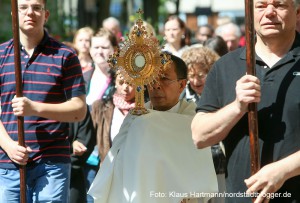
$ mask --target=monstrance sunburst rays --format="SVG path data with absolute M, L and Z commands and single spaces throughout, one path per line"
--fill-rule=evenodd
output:
M 120 47 L 116 50 L 114 54 L 110 56 L 108 62 L 111 68 L 119 72 L 123 76 L 125 81 L 134 86 L 135 90 L 135 107 L 129 112 L 134 115 L 140 115 L 148 113 L 148 111 L 144 106 L 144 86 L 149 84 L 152 85 L 161 74 L 162 70 L 168 68 L 171 61 L 170 55 L 166 53 L 162 53 L 161 48 L 159 45 L 159 41 L 154 37 L 153 33 L 147 33 L 145 26 L 143 26 L 143 21 L 141 18 L 141 14 L 144 12 L 139 9 L 137 12 L 140 16 L 136 22 L 134 26 L 133 30 L 127 37 L 125 41 L 121 42 Z

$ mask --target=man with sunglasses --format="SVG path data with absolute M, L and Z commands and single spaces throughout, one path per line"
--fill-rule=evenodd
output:
M 34 202 L 68 202 L 70 167 L 70 148 L 68 138 L 68 122 L 77 122 L 83 119 L 86 113 L 85 96 L 85 88 L 79 61 L 73 50 L 48 36 L 43 28 L 49 17 L 50 13 L 46 8 L 46 0 L 18 0 L 18 7 L 20 39 L 23 97 L 15 97 L 14 52 L 13 39 L 0 45 L 0 91 L 2 114 L 1 112 L 0 131 L 0 202 L 20 202 L 20 179 L 18 165 L 26 165 L 26 173 L 27 203 Z M 17 116 L 24 116 L 25 147 L 18 145 Z

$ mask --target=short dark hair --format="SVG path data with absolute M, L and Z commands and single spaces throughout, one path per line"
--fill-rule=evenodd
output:
M 209 48 L 216 52 L 219 56 L 222 56 L 226 54 L 227 52 L 228 54 L 228 48 L 226 43 L 223 38 L 219 36 L 215 36 L 215 37 L 210 38 L 205 41 L 203 45 L 204 46 Z
M 212 35 L 214 34 L 214 29 L 212 25 L 208 24 L 202 24 L 204 25 L 200 25 L 197 30 L 198 34 L 200 29 L 200 28 L 204 27 L 209 29 Z
M 187 67 L 184 61 L 180 58 L 172 54 L 171 55 L 170 53 L 172 62 L 175 66 L 175 71 L 177 75 L 177 78 L 180 79 L 187 79 Z

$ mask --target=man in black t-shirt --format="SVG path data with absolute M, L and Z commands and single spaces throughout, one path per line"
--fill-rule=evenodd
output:
M 249 203 L 253 200 L 246 194 L 260 193 L 255 202 L 300 203 L 300 90 L 300 35 L 295 32 L 296 22 L 300 17 L 299 0 L 254 0 L 254 25 L 256 32 L 256 42 L 255 46 L 256 58 L 256 76 L 246 75 L 246 48 L 241 48 L 226 55 L 217 61 L 207 77 L 206 84 L 197 108 L 198 112 L 192 123 L 193 139 L 198 148 L 203 148 L 219 142 L 223 139 L 227 161 L 227 169 L 226 186 L 227 192 L 226 203 Z M 250 168 L 249 137 L 247 116 L 248 104 L 254 102 L 258 104 L 258 116 L 260 156 L 262 168 L 251 177 Z

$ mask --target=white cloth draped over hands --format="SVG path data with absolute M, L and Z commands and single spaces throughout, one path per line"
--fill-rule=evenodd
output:
M 199 202 L 194 198 L 203 193 L 213 193 L 217 192 L 217 181 L 212 159 L 211 149 L 207 148 L 199 150 L 194 145 L 191 136 L 191 129 L 190 127 L 193 116 L 189 113 L 192 108 L 188 103 L 184 103 L 185 106 L 183 114 L 176 113 L 162 112 L 151 110 L 149 114 L 140 116 L 128 115 L 125 119 L 119 132 L 114 141 L 111 149 L 105 159 L 88 193 L 94 197 L 96 203 L 179 203 L 184 199 L 193 199 L 187 202 Z M 204 197 L 200 201 L 207 201 L 210 197 Z

